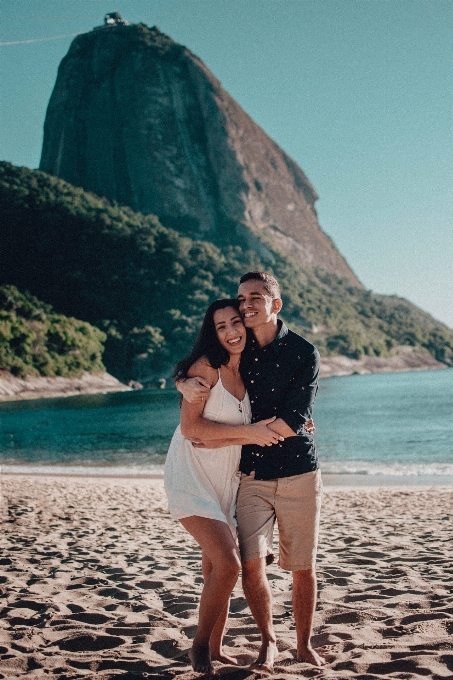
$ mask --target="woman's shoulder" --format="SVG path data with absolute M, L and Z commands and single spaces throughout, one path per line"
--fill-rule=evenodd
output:
M 213 368 L 210 364 L 207 358 L 203 356 L 196 360 L 191 366 L 188 371 L 188 377 L 202 377 L 209 381 L 212 387 L 217 383 L 218 379 L 218 369 Z

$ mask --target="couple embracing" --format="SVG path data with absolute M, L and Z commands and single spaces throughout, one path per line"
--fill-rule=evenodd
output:
M 297 658 L 317 666 L 325 662 L 311 646 L 310 639 L 316 602 L 315 564 L 322 486 L 313 437 L 312 409 L 316 394 L 320 360 L 318 350 L 302 337 L 289 330 L 277 317 L 282 307 L 279 285 L 274 277 L 263 272 L 250 272 L 241 277 L 237 299 L 218 300 L 210 305 L 191 353 L 176 366 L 174 377 L 182 395 L 181 420 L 170 445 L 165 466 L 165 485 L 171 516 L 179 521 L 201 546 L 204 585 L 200 601 L 198 628 L 189 655 L 195 672 L 214 674 L 212 660 L 233 664 L 238 662 L 222 652 L 222 640 L 227 621 L 230 595 L 241 568 L 244 594 L 261 634 L 262 644 L 254 669 L 271 671 L 277 654 L 276 636 L 273 628 L 271 592 L 264 568 L 273 561 L 272 537 L 276 519 L 279 532 L 279 566 L 293 573 L 292 601 L 297 633 Z

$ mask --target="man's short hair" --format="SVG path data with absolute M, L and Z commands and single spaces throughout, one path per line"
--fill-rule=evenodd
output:
M 274 299 L 281 299 L 281 293 L 279 284 L 275 277 L 265 272 L 257 271 L 245 273 L 240 279 L 240 284 L 241 284 L 249 280 L 258 280 L 262 282 L 265 289 L 268 294 Z

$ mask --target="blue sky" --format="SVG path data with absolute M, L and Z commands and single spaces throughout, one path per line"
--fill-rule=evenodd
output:
M 128 21 L 155 25 L 198 55 L 220 80 L 225 88 L 269 135 L 303 168 L 320 197 L 317 206 L 320 224 L 331 237 L 365 286 L 375 292 L 402 295 L 453 328 L 453 87 L 453 0 L 146 0 L 1 0 L 1 42 L 58 37 L 87 31 L 102 23 L 105 12 L 119 10 Z M 0 133 L 0 158 L 21 165 L 38 167 L 45 113 L 60 61 L 68 50 L 72 37 L 0 47 L 2 101 Z

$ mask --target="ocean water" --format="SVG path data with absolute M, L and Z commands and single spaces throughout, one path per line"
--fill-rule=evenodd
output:
M 321 381 L 314 412 L 317 445 L 322 472 L 328 475 L 353 475 L 370 480 L 390 477 L 405 483 L 417 478 L 453 481 L 453 369 L 359 376 L 332 377 Z M 179 394 L 173 389 L 161 390 L 156 389 L 122 393 L 4 403 L 0 404 L 0 470 L 4 472 L 135 475 L 162 474 L 166 451 L 179 417 Z

